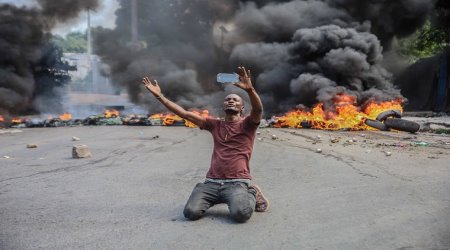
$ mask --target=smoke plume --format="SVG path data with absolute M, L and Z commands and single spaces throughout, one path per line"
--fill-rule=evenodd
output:
M 77 16 L 79 12 L 89 8 L 94 8 L 98 5 L 96 1 L 84 0 L 75 1 L 69 0 L 61 1 L 39 0 L 39 6 L 35 7 L 18 7 L 13 5 L 5 4 L 0 4 L 0 53 L 2 56 L 0 59 L 0 114 L 8 116 L 11 114 L 16 114 L 32 107 L 37 99 L 36 91 L 47 94 L 54 91 L 50 90 L 55 86 L 48 86 L 49 79 L 45 79 L 46 73 L 52 73 L 54 79 L 50 79 L 57 85 L 61 84 L 65 76 L 59 75 L 59 71 L 68 66 L 61 64 L 60 59 L 55 57 L 56 49 L 50 42 L 51 36 L 50 32 L 52 28 L 58 22 L 63 22 Z
M 235 70 L 238 65 L 245 65 L 252 70 L 256 87 L 261 95 L 267 115 L 288 110 L 299 104 L 312 105 L 320 101 L 331 107 L 330 102 L 336 94 L 347 93 L 357 96 L 358 104 L 362 105 L 369 100 L 385 100 L 401 97 L 400 91 L 392 83 L 392 76 L 382 65 L 384 51 L 390 50 L 392 39 L 404 37 L 412 33 L 425 22 L 433 5 L 433 0 L 409 0 L 395 1 L 373 0 L 347 0 L 240 1 L 235 0 L 221 1 L 206 0 L 188 1 L 151 1 L 136 0 L 139 37 L 134 42 L 131 38 L 131 1 L 122 0 L 117 13 L 116 28 L 112 30 L 101 30 L 96 37 L 96 51 L 110 67 L 110 73 L 115 83 L 128 91 L 133 102 L 146 104 L 151 111 L 163 108 L 146 93 L 140 85 L 140 79 L 148 73 L 159 81 L 165 94 L 186 107 L 220 107 L 223 91 L 237 91 L 231 86 L 224 89 L 214 83 L 216 73 Z

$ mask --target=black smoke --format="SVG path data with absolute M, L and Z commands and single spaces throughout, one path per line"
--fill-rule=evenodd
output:
M 392 83 L 392 75 L 382 66 L 383 52 L 389 49 L 394 38 L 404 37 L 412 33 L 426 21 L 433 6 L 433 0 L 406 0 L 398 1 L 376 0 L 348 0 L 239 1 L 235 0 L 221 1 L 206 0 L 184 1 L 148 1 L 138 0 L 138 16 L 139 42 L 131 42 L 130 25 L 130 1 L 122 0 L 117 13 L 116 29 L 112 30 L 99 30 L 96 39 L 96 51 L 110 67 L 110 73 L 115 83 L 127 89 L 133 102 L 145 103 L 154 111 L 161 107 L 148 94 L 144 94 L 140 79 L 149 73 L 160 82 L 166 95 L 186 107 L 220 106 L 222 89 L 214 83 L 217 72 L 233 71 L 238 65 L 245 65 L 252 69 L 256 87 L 261 94 L 267 115 L 288 110 L 299 104 L 312 105 L 320 101 L 327 103 L 338 93 L 348 93 L 357 96 L 358 104 L 362 105 L 369 100 L 385 100 L 401 97 L 400 91 Z M 229 86 L 228 91 L 236 90 Z
M 60 60 L 63 52 L 51 42 L 51 30 L 57 23 L 66 21 L 77 16 L 79 12 L 89 8 L 97 7 L 97 1 L 75 1 L 69 0 L 61 1 L 39 0 L 39 6 L 33 7 L 19 7 L 8 4 L 0 4 L 0 11 L 0 64 L 0 114 L 6 116 L 19 114 L 25 110 L 38 109 L 52 98 L 57 97 L 56 88 L 61 86 L 70 79 L 66 72 L 72 68 Z M 53 103 L 53 107 L 59 106 Z

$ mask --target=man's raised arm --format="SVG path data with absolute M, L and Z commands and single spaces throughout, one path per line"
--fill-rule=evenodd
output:
M 173 102 L 167 98 L 163 95 L 159 86 L 156 80 L 151 81 L 148 77 L 144 77 L 142 81 L 146 88 L 168 109 L 172 112 L 184 119 L 188 120 L 196 125 L 200 127 L 202 127 L 204 123 L 207 119 L 203 117 L 192 112 L 186 110 L 177 104 Z
M 246 91 L 248 94 L 250 101 L 252 107 L 250 115 L 250 119 L 256 124 L 259 124 L 262 117 L 263 110 L 263 106 L 260 98 L 252 84 L 250 70 L 246 70 L 245 67 L 240 66 L 242 67 L 238 67 L 240 82 L 234 84 L 234 85 L 239 87 Z

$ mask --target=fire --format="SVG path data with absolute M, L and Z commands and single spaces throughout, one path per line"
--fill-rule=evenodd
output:
M 22 119 L 17 117 L 13 117 L 15 118 L 12 118 L 11 123 L 15 124 L 19 124 L 22 123 Z
M 119 117 L 120 112 L 114 109 L 108 110 L 110 109 L 106 109 L 104 112 L 105 118 L 110 118 Z
M 158 114 L 154 114 L 148 117 L 151 119 L 162 119 L 165 115 L 161 113 L 156 113 Z
M 59 119 L 63 121 L 67 121 L 72 119 L 72 115 L 69 113 L 64 113 L 64 114 L 59 116 Z
M 176 115 L 171 113 L 166 114 L 160 113 L 150 115 L 148 119 L 154 121 L 159 121 L 158 124 L 159 125 L 163 125 L 165 126 L 172 125 L 176 122 L 184 122 L 184 120 L 180 117 Z
M 334 102 L 336 106 L 354 105 L 357 103 L 356 98 L 356 96 L 347 95 L 343 94 L 337 94 L 333 99 Z
M 372 129 L 364 124 L 365 119 L 375 119 L 378 114 L 384 111 L 394 109 L 403 111 L 401 99 L 383 102 L 370 102 L 362 109 L 356 106 L 356 96 L 340 94 L 333 99 L 334 103 L 334 111 L 325 111 L 322 103 L 317 104 L 311 111 L 299 110 L 291 111 L 280 117 L 273 117 L 277 120 L 273 127 L 285 127 L 296 128 L 309 127 L 318 129 L 333 130 L 343 129 L 360 130 Z
M 201 111 L 193 110 L 192 112 L 203 117 L 209 117 L 209 112 L 208 110 L 204 110 L 200 112 Z M 187 120 L 185 120 L 185 126 L 192 128 L 198 127 L 195 124 Z
M 403 110 L 402 103 L 403 103 L 402 99 L 397 99 L 395 100 L 378 103 L 374 102 L 369 103 L 365 108 L 364 111 L 370 119 L 375 119 L 378 114 L 387 110 L 392 110 L 390 109 L 398 110 L 402 112 Z
M 197 127 L 196 125 L 189 121 L 182 118 L 177 115 L 170 113 L 165 114 L 161 113 L 150 115 L 148 119 L 152 121 L 160 121 L 161 124 L 158 125 L 170 126 L 171 125 L 177 124 L 181 125 L 182 124 L 187 127 L 193 128 Z M 209 117 L 209 111 L 207 110 L 199 111 L 195 110 L 191 112 L 199 115 L 203 117 Z
M 182 118 L 177 115 L 173 114 L 167 114 L 163 119 L 163 125 L 168 126 L 168 125 L 172 125 L 176 122 L 184 122 Z
M 4 118 L 1 114 L 0 117 L 0 122 L 4 122 Z

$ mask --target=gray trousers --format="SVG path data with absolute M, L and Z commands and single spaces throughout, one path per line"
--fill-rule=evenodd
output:
M 205 181 L 205 183 L 198 183 L 193 190 L 188 200 L 183 212 L 186 218 L 192 220 L 196 220 L 202 217 L 208 208 L 220 203 L 227 203 L 230 213 L 230 217 L 237 222 L 245 222 L 250 218 L 255 208 L 256 200 L 255 196 L 257 192 L 252 188 L 249 189 L 248 184 L 241 182 L 230 182 L 218 183 Z

